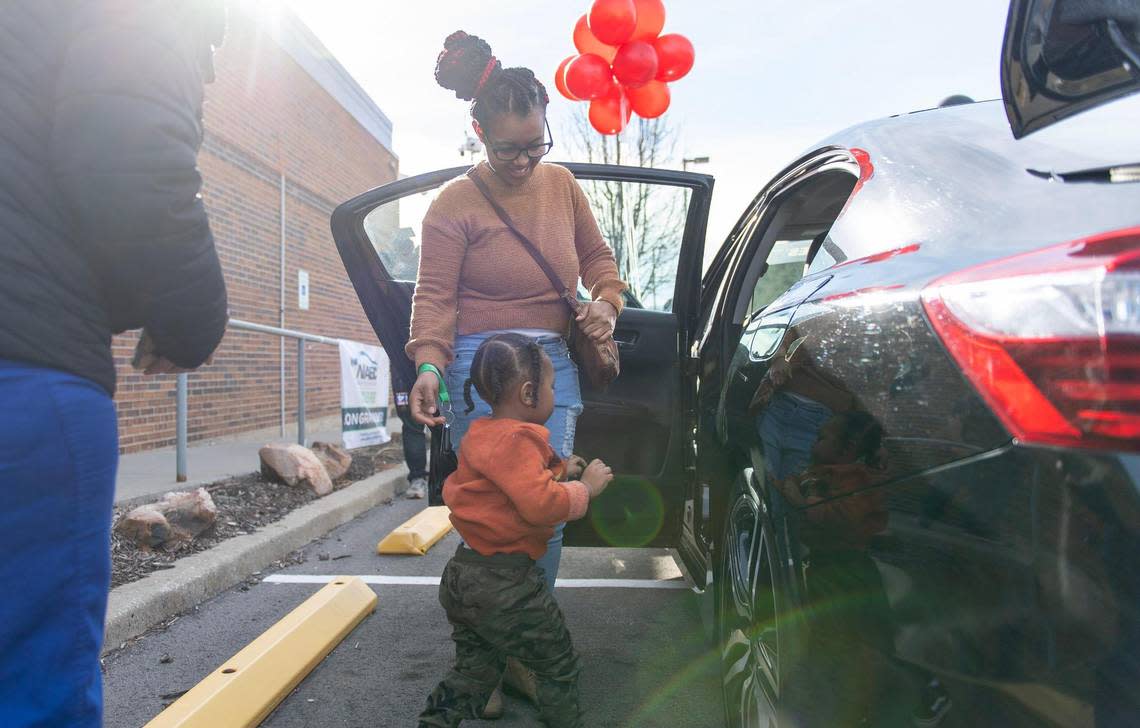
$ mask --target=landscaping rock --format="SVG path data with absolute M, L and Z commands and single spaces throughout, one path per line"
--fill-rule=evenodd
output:
M 120 534 L 141 546 L 150 548 L 163 547 L 168 548 L 179 543 L 189 542 L 214 525 L 217 517 L 217 509 L 211 497 L 204 487 L 193 491 L 167 493 L 161 501 L 139 507 L 126 514 L 116 525 L 116 529 Z
M 293 486 L 307 487 L 318 496 L 325 496 L 333 490 L 332 480 L 322 461 L 309 449 L 297 444 L 271 443 L 261 448 L 259 454 L 261 465 L 261 472 L 264 477 Z
M 211 496 L 205 488 L 198 488 L 193 491 L 176 492 L 168 493 L 159 504 L 159 508 L 176 533 L 189 535 L 193 539 L 215 523 L 217 516 L 217 508 Z
M 335 481 L 344 476 L 352 466 L 353 456 L 343 448 L 335 444 L 317 441 L 312 444 L 311 449 L 324 465 L 331 479 Z
M 136 508 L 127 514 L 116 524 L 115 529 L 120 535 L 139 546 L 153 548 L 169 541 L 172 536 L 170 526 L 164 515 L 152 504 Z

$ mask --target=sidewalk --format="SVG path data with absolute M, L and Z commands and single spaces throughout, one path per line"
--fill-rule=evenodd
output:
M 190 444 L 187 450 L 187 482 L 176 482 L 176 453 L 174 447 L 120 455 L 115 496 L 115 504 L 146 500 L 172 490 L 187 490 L 228 477 L 257 471 L 259 467 L 258 449 L 268 442 L 296 442 L 296 425 L 286 428 L 286 435 L 282 437 L 278 428 L 258 430 L 220 439 Z M 306 432 L 307 445 L 317 440 L 341 444 L 339 417 L 334 416 L 311 421 Z M 400 432 L 402 423 L 393 413 L 388 422 L 389 432 L 393 434 Z

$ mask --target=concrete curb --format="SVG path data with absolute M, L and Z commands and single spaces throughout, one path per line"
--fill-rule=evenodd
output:
M 240 583 L 249 576 L 405 490 L 407 470 L 404 466 L 380 473 L 304 506 L 255 533 L 229 539 L 208 550 L 179 560 L 173 569 L 155 572 L 139 580 L 113 589 L 110 594 L 105 624 L 104 653 L 116 649 L 126 641 L 142 634 L 152 627 Z

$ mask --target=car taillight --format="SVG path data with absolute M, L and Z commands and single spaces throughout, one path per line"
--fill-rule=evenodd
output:
M 983 264 L 938 279 L 923 291 L 923 303 L 933 327 L 964 373 L 1018 441 L 1082 448 L 1140 451 L 1140 230 L 1138 226 Z

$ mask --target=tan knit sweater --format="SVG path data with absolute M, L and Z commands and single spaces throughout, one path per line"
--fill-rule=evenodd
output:
M 455 336 L 504 329 L 540 329 L 561 332 L 569 331 L 570 313 L 544 273 L 514 234 L 506 227 L 472 181 L 464 175 L 443 187 L 423 220 L 420 268 L 413 303 L 410 340 L 406 352 L 417 364 L 432 363 L 442 369 L 452 361 Z M 576 290 L 579 275 L 595 300 L 605 300 L 621 311 L 624 284 L 619 278 L 613 254 L 602 237 L 585 196 L 573 175 L 562 166 L 540 163 L 526 183 L 514 188 L 505 184 L 483 162 L 477 171 L 518 228 L 536 245 L 569 290 Z

